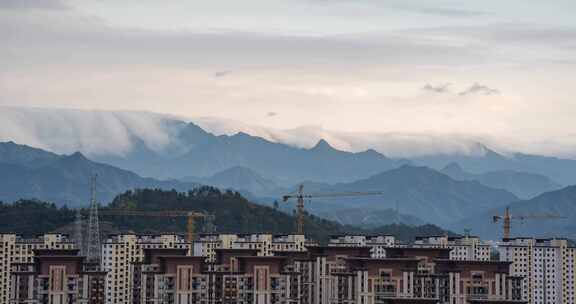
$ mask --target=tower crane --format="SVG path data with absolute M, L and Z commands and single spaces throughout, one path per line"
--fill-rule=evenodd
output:
M 187 218 L 187 241 L 191 243 L 194 239 L 195 219 L 205 219 L 211 221 L 214 219 L 214 215 L 201 211 L 172 210 L 152 210 L 130 209 L 118 209 L 100 209 L 100 215 L 111 216 L 131 216 L 154 217 L 183 217 Z
M 381 195 L 384 193 L 380 191 L 366 192 L 351 192 L 329 193 L 322 193 L 308 194 L 304 193 L 304 185 L 300 184 L 296 193 L 284 195 L 281 199 L 285 202 L 291 199 L 296 199 L 297 202 L 296 217 L 295 225 L 297 234 L 304 234 L 304 199 L 321 198 L 348 197 L 355 196 L 377 195 Z
M 493 222 L 496 223 L 500 220 L 504 221 L 503 222 L 503 236 L 505 239 L 510 238 L 511 225 L 511 221 L 514 219 L 522 220 L 529 219 L 559 219 L 566 218 L 555 214 L 550 214 L 546 213 L 540 214 L 516 215 L 511 215 L 509 207 L 506 207 L 504 215 L 493 215 Z

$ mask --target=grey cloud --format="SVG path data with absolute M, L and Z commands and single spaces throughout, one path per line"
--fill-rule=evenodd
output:
M 131 151 L 136 140 L 157 151 L 173 151 L 182 148 L 176 137 L 178 130 L 173 128 L 175 124 L 166 122 L 173 119 L 189 121 L 190 119 L 167 115 L 144 112 L 116 111 L 92 111 L 38 108 L 0 107 L 0 141 L 11 141 L 45 149 L 59 153 L 68 153 L 79 151 L 88 155 L 122 155 Z M 476 143 L 481 142 L 500 152 L 524 152 L 551 155 L 555 153 L 563 155 L 574 155 L 575 136 L 559 136 L 557 141 L 545 140 L 528 140 L 516 137 L 500 138 L 470 134 L 449 134 L 396 132 L 376 133 L 357 133 L 327 130 L 319 126 L 306 126 L 289 130 L 284 130 L 248 125 L 244 123 L 226 119 L 204 117 L 191 120 L 208 131 L 217 135 L 226 134 L 231 135 L 241 131 L 273 141 L 299 147 L 312 147 L 321 139 L 325 139 L 338 149 L 350 151 L 362 151 L 371 148 L 393 157 L 406 157 L 433 154 L 474 154 L 483 152 Z M 518 151 L 511 151 L 509 147 L 518 147 Z
M 222 78 L 227 76 L 232 72 L 230 71 L 219 71 L 214 73 L 214 78 Z
M 490 96 L 493 95 L 499 95 L 500 91 L 496 89 L 488 87 L 488 86 L 476 83 L 469 87 L 465 90 L 457 94 L 461 96 L 478 95 Z
M 253 33 L 226 32 L 214 34 L 202 34 L 184 31 L 176 32 L 165 32 L 112 28 L 88 18 L 72 17 L 63 15 L 56 23 L 51 20 L 42 20 L 40 15 L 33 20 L 25 18 L 0 18 L 0 34 L 7 46 L 0 48 L 0 61 L 6 66 L 18 67 L 25 63 L 30 66 L 44 64 L 72 65 L 76 64 L 117 65 L 175 65 L 182 68 L 199 67 L 212 67 L 235 68 L 247 66 L 288 65 L 338 65 L 342 66 L 364 64 L 428 64 L 432 62 L 437 65 L 459 65 L 469 62 L 482 62 L 485 56 L 483 48 L 472 45 L 461 45 L 447 44 L 440 41 L 419 41 L 390 32 L 374 35 L 335 36 L 315 37 L 268 35 Z
M 486 14 L 485 12 L 460 9 L 452 8 L 432 7 L 427 8 L 421 8 L 419 9 L 415 8 L 414 10 L 421 13 L 449 17 L 470 17 L 481 16 Z
M 135 143 L 136 138 L 152 150 L 161 151 L 171 146 L 178 145 L 175 141 L 173 126 L 165 123 L 170 116 L 144 112 L 128 112 L 90 111 L 63 109 L 0 107 L 0 141 L 12 141 L 37 147 L 60 153 L 69 153 L 80 151 L 89 155 L 122 155 L 130 151 Z
M 410 33 L 424 37 L 451 37 L 457 39 L 463 39 L 480 43 L 487 43 L 496 44 L 500 47 L 505 46 L 531 45 L 550 48 L 576 48 L 576 28 L 572 27 L 550 26 L 539 26 L 528 24 L 521 25 L 507 24 L 491 24 L 483 26 L 438 27 L 436 28 L 422 28 L 407 30 L 406 33 Z
M 36 147 L 59 153 L 70 153 L 78 151 L 91 156 L 124 155 L 132 150 L 137 142 L 143 142 L 148 148 L 158 151 L 175 151 L 182 147 L 176 136 L 179 130 L 174 123 L 168 123 L 174 119 L 182 120 L 182 118 L 166 115 L 144 112 L 118 111 L 94 111 L 47 108 L 0 107 L 0 141 L 11 141 Z M 398 133 L 379 133 L 375 134 L 351 133 L 327 130 L 319 126 L 309 126 L 288 130 L 281 130 L 250 125 L 230 120 L 214 118 L 200 118 L 191 120 L 215 135 L 234 134 L 241 131 L 273 141 L 299 147 L 311 147 L 321 139 L 325 139 L 338 148 L 350 151 L 361 151 L 372 148 L 391 156 L 406 156 L 433 153 L 471 153 L 471 147 L 479 138 L 459 136 Z
M 385 1 L 363 0 L 306 0 L 307 2 L 315 4 L 326 5 L 334 4 L 332 5 L 346 4 L 361 5 L 374 8 L 375 9 L 391 9 L 416 13 L 418 14 L 431 15 L 446 17 L 471 17 L 485 15 L 486 13 L 481 11 L 452 7 L 446 7 L 422 5 L 422 3 L 416 4 L 411 4 L 404 0 L 400 1 Z
M 67 9 L 70 7 L 61 1 L 57 0 L 2 0 L 0 3 L 0 9 L 57 9 L 55 10 Z
M 450 86 L 452 85 L 449 83 L 443 83 L 445 84 L 434 85 L 430 84 L 426 84 L 422 89 L 423 91 L 428 92 L 436 93 L 440 94 L 451 93 Z

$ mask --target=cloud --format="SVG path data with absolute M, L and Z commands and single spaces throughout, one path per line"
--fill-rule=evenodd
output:
M 60 153 L 69 153 L 80 151 L 89 155 L 123 155 L 131 151 L 137 140 L 153 151 L 162 151 L 172 145 L 176 145 L 175 138 L 176 130 L 173 126 L 166 123 L 170 116 L 143 112 L 126 112 L 86 111 L 65 109 L 26 108 L 14 107 L 0 107 L 0 141 L 12 141 Z
M 59 10 L 68 9 L 70 7 L 61 1 L 57 0 L 2 0 L 0 3 L 0 9 L 50 9 Z
M 215 73 L 214 77 L 224 77 L 230 73 L 229 68 L 273 66 L 277 68 L 285 66 L 291 67 L 314 66 L 350 66 L 382 64 L 408 65 L 429 64 L 432 60 L 436 66 L 455 66 L 470 62 L 481 62 L 485 49 L 471 45 L 455 45 L 441 41 L 425 40 L 415 40 L 390 31 L 382 32 L 375 35 L 346 35 L 310 36 L 283 34 L 226 31 L 202 33 L 190 31 L 166 31 L 138 30 L 127 28 L 114 28 L 107 25 L 105 21 L 69 13 L 56 16 L 37 15 L 31 16 L 3 16 L 0 20 L 0 35 L 8 47 L 0 48 L 0 64 L 15 68 L 21 68 L 23 64 L 30 66 L 53 65 L 84 65 L 107 66 L 129 65 L 189 68 L 226 68 Z
M 445 84 L 434 85 L 430 84 L 426 84 L 422 89 L 423 91 L 435 93 L 440 94 L 451 93 L 451 89 L 450 88 L 451 84 L 449 83 L 443 83 Z
M 166 152 L 185 150 L 177 138 L 181 124 L 170 123 L 175 120 L 193 121 L 206 130 L 217 135 L 232 135 L 238 132 L 243 132 L 272 141 L 305 148 L 313 147 L 320 139 L 324 139 L 338 149 L 350 151 L 363 151 L 369 149 L 375 149 L 389 156 L 410 156 L 434 153 L 474 153 L 474 144 L 479 138 L 461 136 L 408 133 L 366 133 L 338 132 L 325 129 L 321 126 L 307 126 L 286 130 L 282 130 L 251 125 L 229 119 L 205 118 L 186 119 L 173 116 L 144 112 L 116 111 L 92 111 L 60 109 L 11 107 L 0 107 L 0 141 L 11 141 L 36 147 L 59 153 L 71 153 L 77 151 L 93 156 L 122 156 L 130 152 L 140 142 L 153 151 Z
M 497 89 L 491 88 L 485 85 L 475 83 L 471 85 L 462 91 L 456 94 L 453 93 L 451 89 L 451 83 L 446 83 L 435 85 L 428 83 L 421 89 L 422 91 L 437 94 L 444 94 L 458 96 L 473 96 L 471 95 L 485 96 L 500 95 L 501 92 Z
M 213 76 L 215 77 L 213 78 L 223 78 L 231 74 L 233 72 L 231 71 L 225 70 L 227 71 L 221 71 L 215 72 Z
M 500 91 L 481 84 L 475 83 L 474 84 L 458 94 L 458 95 L 462 96 L 479 95 L 487 96 L 496 95 L 500 95 Z
M 329 5 L 353 5 L 366 7 L 372 9 L 380 9 L 384 8 L 389 9 L 420 14 L 447 17 L 472 17 L 485 15 L 486 13 L 482 11 L 453 7 L 427 6 L 421 3 L 417 4 L 412 3 L 411 5 L 407 0 L 399 1 L 383 1 L 361 0 L 306 0 L 307 2 L 326 6 Z
M 481 16 L 486 14 L 485 12 L 479 11 L 461 9 L 453 8 L 431 7 L 425 8 L 414 8 L 414 11 L 425 14 L 435 15 L 439 16 L 450 17 L 472 17 Z
M 391 157 L 409 157 L 436 154 L 450 154 L 481 155 L 485 152 L 481 143 L 501 153 L 521 152 L 573 157 L 576 144 L 576 135 L 562 136 L 553 138 L 547 137 L 512 136 L 495 138 L 491 136 L 478 134 L 415 132 L 348 132 L 328 130 L 319 125 L 311 125 L 285 130 L 252 125 L 229 119 L 207 117 L 187 118 L 147 112 L 115 111 L 90 111 L 63 109 L 9 107 L 0 107 L 0 141 L 11 141 L 36 147 L 59 153 L 70 153 L 79 151 L 91 156 L 125 155 L 141 143 L 153 151 L 165 153 L 177 153 L 187 150 L 178 139 L 182 124 L 173 121 L 193 122 L 214 135 L 231 135 L 241 132 L 264 138 L 270 141 L 303 148 L 311 148 L 321 139 L 325 139 L 334 147 L 341 150 L 357 152 L 373 149 Z

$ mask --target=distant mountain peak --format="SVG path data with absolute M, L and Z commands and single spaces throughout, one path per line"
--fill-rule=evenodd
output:
M 241 137 L 253 137 L 253 136 L 245 132 L 241 131 L 238 132 L 232 136 Z
M 79 153 L 78 151 L 74 153 L 66 156 L 63 156 L 63 159 L 68 160 L 82 162 L 92 162 L 80 152 Z
M 440 170 L 443 172 L 457 172 L 459 173 L 464 172 L 464 171 L 460 165 L 456 162 L 451 162 L 445 166 L 444 169 Z
M 249 168 L 243 166 L 237 165 L 224 170 L 217 173 L 212 176 L 214 177 L 221 176 L 234 173 L 237 174 L 241 174 L 247 176 L 260 176 L 255 171 Z
M 199 132 L 205 134 L 209 134 L 205 130 L 196 124 L 192 122 L 190 122 L 185 125 L 185 128 L 190 131 L 191 130 Z
M 503 157 L 501 154 L 489 148 L 489 147 L 482 143 L 478 142 L 476 142 L 473 149 L 473 153 L 477 153 L 479 155 L 487 157 Z
M 381 157 L 385 158 L 386 156 L 383 154 L 373 149 L 368 149 L 364 151 L 359 153 L 364 155 L 376 157 Z
M 326 140 L 322 139 L 320 139 L 317 143 L 312 149 L 312 150 L 325 151 L 330 151 L 337 150 L 331 146 Z

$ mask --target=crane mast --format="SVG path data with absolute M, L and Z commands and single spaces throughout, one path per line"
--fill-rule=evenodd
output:
M 559 219 L 566 218 L 555 214 L 538 214 L 520 215 L 516 215 L 512 216 L 510 212 L 510 208 L 506 207 L 504 215 L 493 215 L 493 222 L 496 223 L 501 219 L 503 223 L 503 238 L 506 239 L 510 238 L 511 232 L 511 223 L 513 219 L 525 220 L 526 219 L 534 219 L 538 220 L 545 219 Z
M 296 198 L 296 212 L 295 223 L 296 233 L 300 235 L 304 235 L 304 225 L 305 219 L 304 215 L 305 209 L 305 199 L 320 198 L 348 197 L 353 196 L 377 195 L 381 195 L 384 193 L 380 191 L 368 192 L 352 192 L 330 193 L 304 194 L 304 185 L 299 185 L 296 193 L 284 195 L 281 199 L 286 203 L 289 199 Z

